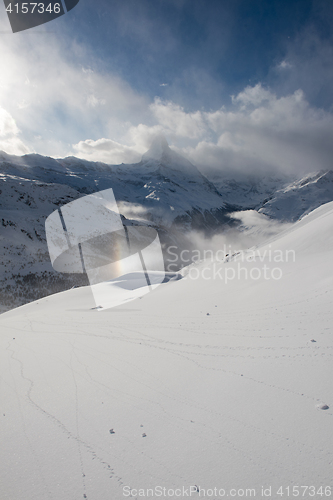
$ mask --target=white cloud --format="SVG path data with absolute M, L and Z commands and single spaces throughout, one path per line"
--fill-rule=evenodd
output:
M 250 247 L 257 246 L 271 238 L 286 230 L 292 226 L 292 224 L 278 221 L 274 221 L 264 214 L 260 214 L 254 210 L 247 210 L 230 214 L 231 217 L 239 221 L 239 225 L 236 229 L 230 228 L 222 233 L 215 234 L 212 238 L 208 238 L 201 231 L 191 231 L 189 237 L 196 248 L 204 255 L 205 250 L 211 250 L 213 253 L 206 253 L 207 256 L 216 255 L 221 255 L 221 249 L 230 254 L 250 248 Z
M 232 102 L 236 104 L 240 102 L 243 107 L 250 105 L 256 106 L 260 105 L 263 101 L 272 99 L 272 95 L 270 91 L 266 90 L 262 87 L 260 83 L 253 87 L 247 86 L 243 91 L 239 93 L 236 97 L 232 96 Z
M 149 148 L 155 136 L 163 134 L 168 136 L 167 131 L 163 126 L 159 125 L 155 125 L 151 126 L 140 123 L 138 126 L 131 126 L 128 130 L 126 137 L 128 143 L 133 144 L 137 151 L 142 154 L 146 152 Z
M 251 108 L 246 108 L 241 104 L 239 108 L 228 112 L 220 110 L 215 113 L 207 115 L 207 119 L 219 137 L 215 146 L 221 154 L 221 158 L 225 157 L 225 153 L 229 153 L 229 159 L 239 163 L 237 160 L 241 160 L 244 168 L 257 162 L 259 167 L 265 167 L 271 170 L 278 169 L 299 171 L 326 168 L 331 168 L 333 148 L 330 138 L 333 132 L 333 117 L 331 113 L 311 107 L 306 100 L 302 91 L 298 90 L 294 94 L 279 98 L 274 94 L 268 91 L 257 95 L 258 89 L 256 89 Z M 244 93 L 242 93 L 236 101 L 244 102 Z M 191 154 L 195 157 L 195 148 Z
M 281 61 L 277 66 L 277 68 L 283 70 L 292 68 L 292 64 L 289 62 L 285 60 Z
M 0 107 L 0 136 L 3 137 L 10 135 L 16 135 L 20 132 L 14 120 L 10 114 L 4 109 Z
M 132 163 L 140 161 L 142 156 L 149 148 L 154 138 L 158 135 L 167 133 L 166 129 L 159 125 L 149 126 L 144 124 L 140 124 L 136 126 L 132 126 L 127 123 L 128 129 L 123 139 L 127 144 L 122 144 L 113 140 L 104 138 L 95 141 L 90 139 L 78 143 L 73 145 L 74 152 L 75 156 L 92 161 L 102 161 L 109 164 Z
M 108 139 L 103 138 L 95 141 L 91 140 L 81 141 L 77 144 L 73 145 L 76 157 L 94 161 L 99 161 L 110 164 L 133 163 L 140 161 L 141 155 L 133 148 Z
M 117 202 L 120 213 L 124 215 L 125 217 L 130 219 L 132 218 L 139 219 L 143 219 L 145 220 L 147 216 L 147 207 L 144 206 L 136 203 L 132 203 L 124 201 L 121 201 Z
M 93 107 L 95 107 L 99 105 L 104 105 L 106 104 L 106 100 L 105 99 L 101 99 L 92 94 L 88 96 L 87 101 L 88 106 Z
M 142 123 L 136 126 L 131 125 L 123 137 L 127 146 L 103 139 L 103 143 L 91 141 L 80 142 L 76 148 L 81 156 L 99 159 L 103 157 L 105 161 L 117 163 L 122 162 L 134 162 L 147 149 L 156 134 L 165 134 L 171 143 L 177 144 L 176 150 L 187 157 L 203 170 L 211 168 L 238 172 L 242 171 L 275 172 L 279 170 L 300 172 L 332 168 L 333 147 L 331 139 L 333 132 L 333 114 L 310 106 L 301 90 L 283 97 L 277 97 L 270 89 L 264 89 L 260 84 L 253 87 L 248 87 L 234 98 L 230 109 L 223 108 L 212 112 L 197 111 L 188 113 L 182 108 L 174 103 L 156 100 L 150 107 L 156 123 L 152 126 Z M 101 153 L 101 144 L 104 149 Z
M 83 49 L 67 38 L 63 39 L 51 33 L 44 32 L 37 35 L 33 33 L 18 34 L 14 36 L 0 38 L 0 65 L 5 68 L 0 77 L 0 106 L 4 107 L 15 120 L 31 150 L 38 148 L 38 153 L 56 156 L 67 154 L 71 143 L 88 138 L 96 140 L 102 137 L 113 137 L 117 139 L 127 132 L 129 126 L 136 125 L 149 114 L 149 101 L 135 91 L 117 75 L 99 71 L 94 68 L 88 67 L 86 62 L 89 58 Z M 40 135 L 42 139 L 38 144 L 33 138 Z
M 223 108 L 212 112 L 199 111 L 188 113 L 173 103 L 164 103 L 158 100 L 151 106 L 155 116 L 164 132 L 172 138 L 175 136 L 192 140 L 192 145 L 178 146 L 178 152 L 184 153 L 201 168 L 207 167 L 231 170 L 263 170 L 306 171 L 332 167 L 333 147 L 331 139 L 333 132 L 333 114 L 310 106 L 301 90 L 283 97 L 278 97 L 271 91 L 259 85 L 248 87 L 234 98 L 230 109 Z
M 10 154 L 20 155 L 32 152 L 22 141 L 18 136 L 20 132 L 12 116 L 4 109 L 0 106 L 0 149 L 5 151 Z
M 163 102 L 157 97 L 154 102 L 150 105 L 150 109 L 158 122 L 166 130 L 182 137 L 187 137 L 193 139 L 201 138 L 205 131 L 205 127 L 201 111 L 197 111 L 192 113 L 186 113 L 182 107 L 172 102 Z

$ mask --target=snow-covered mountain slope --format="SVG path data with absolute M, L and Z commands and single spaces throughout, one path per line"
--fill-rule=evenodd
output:
M 148 219 L 151 224 L 158 227 L 163 245 L 174 245 L 182 248 L 191 244 L 184 237 L 184 229 L 198 226 L 202 229 L 215 228 L 224 220 L 228 220 L 225 215 L 227 209 L 215 187 L 189 162 L 171 150 L 163 138 L 157 138 L 150 149 L 144 156 L 139 164 L 112 166 L 70 158 L 57 160 L 36 155 L 28 155 L 21 157 L 8 156 L 3 152 L 0 156 L 0 204 L 2 224 L 0 228 L 0 255 L 2 264 L 0 271 L 0 312 L 23 303 L 70 287 L 77 284 L 87 284 L 87 279 L 83 276 L 59 275 L 51 267 L 46 244 L 44 224 L 47 216 L 59 207 L 86 194 L 109 188 L 113 189 L 122 214 L 131 219 Z
M 208 175 L 209 180 L 213 183 L 221 194 L 225 203 L 235 206 L 241 209 L 254 209 L 274 219 L 289 222 L 293 222 L 320 206 L 333 200 L 333 170 L 327 170 L 299 176 L 284 175 L 266 176 L 250 175 L 244 174 L 232 179 L 225 174 L 215 172 Z
M 164 488 L 183 498 L 216 498 L 223 496 L 263 498 L 262 487 L 271 498 L 289 498 L 291 493 L 308 499 L 331 496 L 332 478 L 333 339 L 332 332 L 333 264 L 333 203 L 329 203 L 310 214 L 281 236 L 250 253 L 236 256 L 228 262 L 205 262 L 190 267 L 182 280 L 168 283 L 142 298 L 105 311 L 96 312 L 89 288 L 84 287 L 48 297 L 0 316 L 0 363 L 1 369 L 0 484 L 2 500 L 87 499 L 91 500 L 132 498 L 157 497 Z
M 170 149 L 164 137 L 157 137 L 148 151 L 144 154 L 140 163 L 135 165 L 129 165 L 117 170 L 117 174 L 129 182 L 136 180 L 135 194 L 137 202 L 143 204 L 148 211 L 149 217 L 170 226 L 173 222 L 187 224 L 189 228 L 203 227 L 216 227 L 218 223 L 225 220 L 225 213 L 230 211 L 214 184 L 208 181 L 192 163 Z M 133 202 L 134 197 L 127 195 L 127 199 L 114 188 L 115 194 L 117 199 Z M 138 187 L 138 177 L 142 183 Z M 211 220 L 215 218 L 215 223 Z
M 205 218 L 208 217 L 207 225 L 212 224 L 212 214 L 216 214 L 215 227 L 218 223 L 218 217 L 226 212 L 226 205 L 214 185 L 205 178 L 194 165 L 171 150 L 163 137 L 157 137 L 148 151 L 143 156 L 140 163 L 128 165 L 109 165 L 81 160 L 72 157 L 56 160 L 35 155 L 28 155 L 21 157 L 12 157 L 3 153 L 0 157 L 0 171 L 5 175 L 12 175 L 35 181 L 46 183 L 53 183 L 69 186 L 80 193 L 85 194 L 109 188 L 113 188 L 117 202 L 126 204 L 128 213 L 130 209 L 129 203 L 134 205 L 134 216 L 137 212 L 137 206 L 143 207 L 142 213 L 145 217 L 166 227 L 170 227 L 175 220 L 189 226 L 196 224 L 197 214 L 201 216 L 201 224 L 205 224 Z
M 70 187 L 53 183 L 45 183 L 12 175 L 0 174 L 0 283 L 0 312 L 49 294 L 69 288 L 77 284 L 88 284 L 87 278 L 83 276 L 55 273 L 51 265 L 45 238 L 45 220 L 47 216 L 61 205 L 77 198 L 80 194 Z
M 274 193 L 270 197 L 262 206 L 259 211 L 275 219 L 290 221 L 295 221 L 321 205 L 329 202 L 333 200 L 333 170 L 328 170 L 310 174 L 295 181 L 288 184 Z
M 258 209 L 271 197 L 280 189 L 289 184 L 292 179 L 288 176 L 283 174 L 266 176 L 262 175 L 239 174 L 234 177 L 230 173 L 222 173 L 214 171 L 207 174 L 208 179 L 213 183 L 221 194 L 225 202 L 241 209 Z

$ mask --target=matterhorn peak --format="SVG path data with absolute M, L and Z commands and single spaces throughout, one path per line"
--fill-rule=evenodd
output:
M 162 134 L 157 134 L 154 138 L 151 144 L 150 148 L 142 157 L 142 161 L 151 160 L 149 159 L 161 161 L 164 157 L 170 155 L 172 152 L 164 135 Z
M 165 175 L 170 175 L 170 171 L 177 172 L 177 175 L 181 174 L 191 178 L 192 180 L 196 179 L 202 181 L 202 175 L 196 167 L 188 160 L 170 148 L 166 139 L 163 134 L 160 134 L 155 136 L 148 151 L 142 156 L 141 164 L 143 164 L 146 169 L 151 169 L 154 171 L 159 168 L 167 169 L 168 174 Z
M 160 134 L 155 136 L 153 140 L 150 148 L 142 157 L 142 163 L 149 168 L 156 168 L 156 166 L 161 166 L 169 170 L 173 170 L 191 176 L 201 175 L 195 166 L 189 161 L 174 151 L 170 148 L 164 135 Z

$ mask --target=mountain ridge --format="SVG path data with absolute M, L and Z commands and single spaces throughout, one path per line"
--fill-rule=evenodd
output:
M 109 188 L 113 189 L 122 216 L 136 224 L 150 224 L 159 231 L 163 248 L 173 245 L 180 250 L 193 248 L 193 243 L 186 237 L 194 230 L 208 237 L 236 226 L 240 223 L 231 216 L 235 211 L 254 210 L 273 219 L 285 221 L 294 221 L 326 202 L 333 201 L 333 171 L 323 171 L 296 178 L 276 176 L 257 178 L 248 176 L 237 180 L 220 175 L 206 177 L 193 164 L 171 149 L 164 138 L 158 137 L 139 162 L 134 164 L 109 165 L 71 157 L 56 159 L 35 154 L 25 155 L 21 157 L 0 152 L 0 256 L 2 263 L 0 270 L 0 311 L 20 304 L 25 300 L 35 300 L 40 293 L 45 295 L 77 285 L 88 284 L 84 276 L 58 275 L 51 267 L 46 244 L 44 224 L 46 217 L 63 205 L 87 194 Z

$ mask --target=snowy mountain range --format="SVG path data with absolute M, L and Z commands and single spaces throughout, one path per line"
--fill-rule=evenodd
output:
M 190 237 L 191 231 L 199 231 L 206 237 L 238 227 L 244 232 L 244 227 L 231 214 L 253 209 L 258 213 L 280 221 L 294 222 L 310 211 L 333 199 L 333 171 L 327 171 L 296 178 L 284 176 L 228 178 L 218 173 L 205 177 L 194 165 L 171 149 L 163 137 L 157 137 L 150 148 L 139 163 L 128 165 L 108 165 L 98 162 L 91 162 L 72 157 L 55 159 L 33 154 L 20 157 L 0 153 L 0 207 L 1 211 L 0 242 L 1 269 L 0 274 L 0 310 L 3 311 L 31 300 L 78 285 L 87 284 L 86 275 L 57 274 L 51 267 L 45 237 L 44 219 L 59 207 L 84 195 L 109 188 L 113 189 L 121 215 L 137 224 L 149 224 L 157 229 L 164 248 L 173 245 L 180 249 L 194 248 Z

